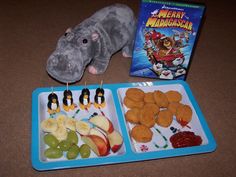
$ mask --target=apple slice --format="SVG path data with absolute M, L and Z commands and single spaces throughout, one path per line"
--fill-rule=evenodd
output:
M 103 130 L 107 133 L 112 133 L 114 130 L 114 128 L 112 123 L 109 119 L 104 116 L 100 115 L 96 115 L 98 116 L 91 117 L 89 120 L 89 122 L 90 122 L 96 126 Z
M 79 120 L 77 121 L 76 121 L 75 125 L 77 132 L 79 132 L 80 135 L 88 135 L 90 131 L 91 128 L 90 127 L 89 123 L 84 121 Z
M 108 147 L 106 142 L 100 137 L 96 135 L 86 135 L 88 136 L 83 136 L 81 137 L 82 141 L 90 147 L 97 156 L 104 156 L 108 155 L 109 151 L 109 147 Z
M 123 139 L 121 135 L 118 131 L 114 130 L 112 133 L 108 134 L 107 135 L 109 142 L 112 152 L 114 152 L 114 153 L 118 151 L 121 147 L 123 143 Z
M 99 128 L 91 128 L 89 134 L 90 135 L 96 135 L 102 138 L 106 143 L 108 147 L 110 147 L 109 142 L 107 137 L 102 131 L 102 130 L 97 129 Z

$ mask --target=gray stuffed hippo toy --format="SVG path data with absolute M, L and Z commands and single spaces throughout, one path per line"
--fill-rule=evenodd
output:
M 104 73 L 109 63 L 111 56 L 116 52 L 122 49 L 122 53 L 124 57 L 132 57 L 132 52 L 136 27 L 136 22 L 133 11 L 128 6 L 120 4 L 116 4 L 104 8 L 98 11 L 92 16 L 73 28 L 74 29 L 69 28 L 64 35 L 60 37 L 55 50 L 48 59 L 47 64 L 47 71 L 52 77 L 61 82 L 66 83 L 72 83 L 80 80 L 87 65 L 90 73 L 95 74 L 99 74 Z

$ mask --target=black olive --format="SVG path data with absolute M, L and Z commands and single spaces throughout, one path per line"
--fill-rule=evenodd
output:
M 87 39 L 83 39 L 83 41 L 81 41 L 85 44 L 89 41 Z
M 96 112 L 94 112 L 93 115 L 96 116 L 99 114 Z
M 173 127 L 169 127 L 171 128 L 169 129 L 173 131 L 175 128 Z
M 177 131 L 177 129 L 175 129 L 171 132 L 176 133 Z
M 99 114 L 95 112 L 90 116 L 93 117 L 98 115 Z

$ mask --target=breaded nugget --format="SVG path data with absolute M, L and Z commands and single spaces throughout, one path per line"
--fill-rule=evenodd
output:
M 126 92 L 126 96 L 132 100 L 135 101 L 140 102 L 138 101 L 143 101 L 145 93 L 141 89 L 135 88 L 129 88 Z
M 145 126 L 150 128 L 154 126 L 155 124 L 155 115 L 152 110 L 148 109 L 142 109 L 141 111 L 141 115 L 139 120 L 142 125 L 146 125 Z
M 149 93 L 145 93 L 144 98 L 144 102 L 147 103 L 155 103 L 154 96 L 153 97 L 153 92 L 147 92 Z
M 140 110 L 137 108 L 133 108 L 129 110 L 128 110 L 125 115 L 126 120 L 131 123 L 139 123 L 140 117 Z
M 156 123 L 160 126 L 165 127 L 169 127 L 171 124 L 173 120 L 173 114 L 168 110 L 161 110 L 158 115 L 156 121 Z
M 124 105 L 128 108 L 142 108 L 144 106 L 144 102 L 142 101 L 137 101 L 139 102 L 135 101 L 132 100 L 126 96 L 124 99 Z
M 167 108 L 168 104 L 169 104 L 168 100 L 166 96 L 163 92 L 159 91 L 154 91 L 154 95 L 153 93 L 155 102 L 160 108 Z
M 132 137 L 138 142 L 146 143 L 152 140 L 153 132 L 147 127 L 143 125 L 136 125 L 131 131 L 131 137 Z
M 186 126 L 192 119 L 192 110 L 190 106 L 186 105 L 183 105 L 177 108 L 176 117 L 177 121 L 183 126 Z
M 165 94 L 169 102 L 180 102 L 182 100 L 182 96 L 179 92 L 171 90 L 165 93 Z
M 153 112 L 155 116 L 156 115 L 159 113 L 160 109 L 156 104 L 152 103 L 146 103 L 143 107 L 143 109 L 147 109 Z
M 178 102 L 171 102 L 170 104 L 169 102 L 168 109 L 169 110 L 171 111 L 173 115 L 176 115 L 178 107 L 182 106 L 182 104 Z

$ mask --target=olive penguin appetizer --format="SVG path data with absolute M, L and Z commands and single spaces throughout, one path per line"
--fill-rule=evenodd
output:
M 72 92 L 69 90 L 65 90 L 64 92 L 63 103 L 63 107 L 65 111 L 67 111 L 74 110 L 75 106 L 73 102 Z
M 88 109 L 91 105 L 90 98 L 90 92 L 88 88 L 84 88 L 83 90 L 82 88 L 82 92 L 79 98 L 79 105 L 82 110 Z
M 97 87 L 96 92 L 94 99 L 94 106 L 97 108 L 104 108 L 106 104 L 105 101 L 104 93 L 104 89 L 102 88 L 98 88 Z
M 55 93 L 51 92 L 53 93 L 49 94 L 48 99 L 48 103 L 47 105 L 48 109 L 48 113 L 50 114 L 54 114 L 60 112 L 60 108 L 59 104 L 58 97 Z

